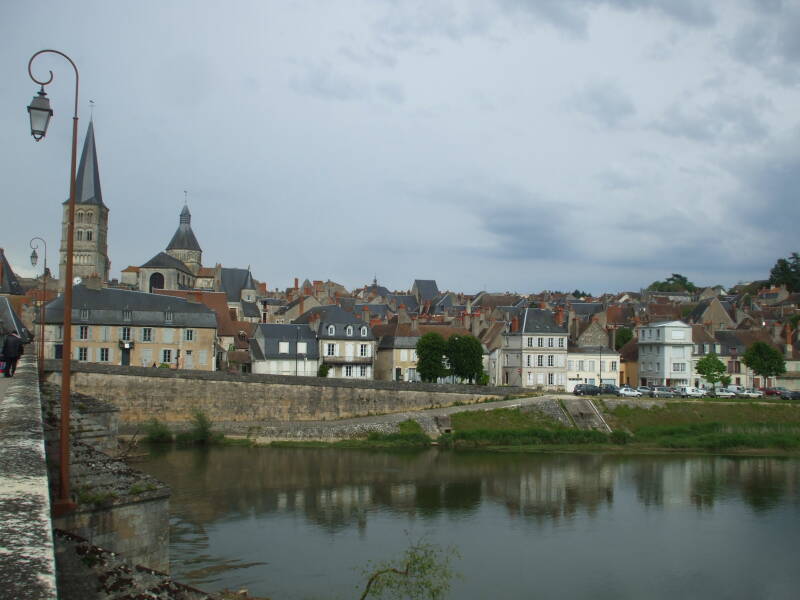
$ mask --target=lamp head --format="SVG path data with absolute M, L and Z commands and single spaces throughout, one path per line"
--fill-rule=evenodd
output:
M 39 92 L 33 98 L 31 103 L 27 108 L 30 118 L 32 136 L 38 143 L 46 134 L 49 121 L 53 114 L 49 101 L 44 90 L 44 86 L 42 86 Z
M 38 260 L 38 255 L 35 248 L 33 250 L 30 256 L 31 265 L 36 267 Z

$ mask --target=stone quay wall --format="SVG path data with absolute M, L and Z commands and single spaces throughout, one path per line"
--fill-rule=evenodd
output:
M 127 432 L 155 417 L 174 428 L 188 427 L 195 410 L 201 410 L 214 424 L 216 428 L 228 433 L 243 433 L 249 428 L 277 422 L 304 421 L 324 421 L 419 410 L 461 404 L 469 404 L 531 393 L 522 388 L 331 379 L 311 377 L 242 374 L 72 363 L 72 390 L 110 402 L 120 409 L 120 431 Z M 49 382 L 59 383 L 61 366 L 59 361 L 46 361 Z

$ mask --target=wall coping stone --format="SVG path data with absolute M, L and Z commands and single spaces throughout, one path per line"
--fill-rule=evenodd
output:
M 508 386 L 486 386 L 462 384 L 444 384 L 327 378 L 302 376 L 228 373 L 220 371 L 186 370 L 97 364 L 71 361 L 72 372 L 161 378 L 168 379 L 189 379 L 193 380 L 275 384 L 374 390 L 378 389 L 396 391 L 419 391 L 456 393 L 491 396 L 529 395 L 534 391 L 528 388 Z M 44 368 L 46 372 L 61 372 L 61 360 L 45 360 Z
M 56 599 L 57 595 L 50 504 L 37 366 L 34 357 L 25 354 L 19 362 L 17 371 L 0 402 L 0 596 L 20 600 Z

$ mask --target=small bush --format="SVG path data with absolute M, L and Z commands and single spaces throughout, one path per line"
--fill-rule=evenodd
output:
M 325 364 L 321 364 L 318 369 L 317 377 L 327 378 L 330 369 L 329 365 Z
M 145 426 L 145 441 L 151 443 L 163 444 L 172 443 L 173 439 L 173 434 L 167 426 L 156 418 L 152 418 Z
M 630 441 L 632 436 L 628 433 L 622 430 L 615 430 L 609 435 L 609 439 L 613 444 L 622 445 L 626 445 Z
M 176 440 L 181 443 L 200 444 L 204 445 L 219 442 L 225 437 L 221 434 L 217 434 L 212 431 L 212 423 L 205 414 L 201 410 L 197 409 L 193 411 L 193 426 L 189 431 L 180 433 L 176 436 Z

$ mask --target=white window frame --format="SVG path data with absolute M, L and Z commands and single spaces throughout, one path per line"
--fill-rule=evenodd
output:
M 362 337 L 366 337 L 368 333 L 367 327 L 366 326 L 362 326 L 360 330 L 360 333 Z
M 120 332 L 120 337 L 122 341 L 130 341 L 131 339 L 131 328 L 127 326 L 122 326 Z
M 335 326 L 333 325 L 329 325 L 327 329 L 328 335 L 335 335 Z
M 88 347 L 78 347 L 78 361 L 84 362 L 88 361 Z
M 327 345 L 326 343 L 326 356 L 336 356 L 336 344 L 332 343 L 328 343 Z
M 348 337 L 352 337 L 353 335 L 353 327 L 350 325 L 349 324 L 346 328 L 346 334 Z

